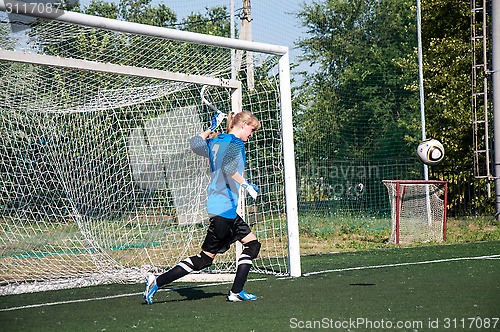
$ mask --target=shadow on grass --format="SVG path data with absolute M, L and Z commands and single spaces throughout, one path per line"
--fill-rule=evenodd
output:
M 217 292 L 205 292 L 203 289 L 199 288 L 180 288 L 178 289 L 173 290 L 179 294 L 179 295 L 184 297 L 185 298 L 181 300 L 197 300 L 209 298 L 214 297 L 225 296 L 226 294 L 225 293 Z
M 228 294 L 220 292 L 207 292 L 201 288 L 186 286 L 187 287 L 182 287 L 168 290 L 171 292 L 175 292 L 183 298 L 168 299 L 164 300 L 155 300 L 154 303 L 167 303 L 184 301 L 188 301 L 206 299 L 214 297 L 224 297 Z

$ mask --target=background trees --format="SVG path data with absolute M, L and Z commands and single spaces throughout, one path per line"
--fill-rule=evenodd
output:
M 299 169 L 323 169 L 319 177 L 325 182 L 319 190 L 325 192 L 315 199 L 335 201 L 344 208 L 352 209 L 352 200 L 356 201 L 356 210 L 384 210 L 387 205 L 382 179 L 414 177 L 419 171 L 414 150 L 420 133 L 419 126 L 415 14 L 412 0 L 361 0 L 357 1 L 329 0 L 306 5 L 298 15 L 308 32 L 308 36 L 297 43 L 303 52 L 302 60 L 311 65 L 311 70 L 302 73 L 304 83 L 295 90 L 296 129 L 296 141 Z M 319 175 L 301 171 L 301 180 Z M 405 164 L 400 168 L 395 168 L 396 164 Z
M 472 150 L 471 95 L 471 64 L 470 41 L 470 4 L 466 1 L 436 1 L 422 0 L 422 29 L 424 56 L 424 72 L 426 99 L 426 110 L 428 135 L 440 139 L 446 147 L 447 153 L 447 164 L 472 164 L 473 155 Z
M 414 0 L 360 0 L 356 1 L 326 0 L 304 5 L 298 16 L 308 31 L 308 36 L 296 44 L 303 50 L 302 60 L 311 65 L 311 70 L 303 73 L 304 84 L 298 88 L 295 109 L 297 113 L 297 149 L 301 156 L 299 163 L 309 163 L 311 158 L 342 160 L 347 159 L 369 161 L 398 159 L 411 160 L 415 158 L 415 148 L 420 138 L 419 102 L 416 51 L 416 9 Z M 422 25 L 424 69 L 424 82 L 427 137 L 439 139 L 445 146 L 447 155 L 444 163 L 431 169 L 431 177 L 449 180 L 451 186 L 451 210 L 466 203 L 469 208 L 487 210 L 488 199 L 470 205 L 475 196 L 484 197 L 485 192 L 479 193 L 472 172 L 473 155 L 470 92 L 470 32 L 469 5 L 467 1 L 422 0 Z M 421 178 L 421 173 L 404 168 L 390 174 L 396 178 Z
M 473 136 L 471 96 L 471 61 L 470 38 L 470 5 L 468 1 L 434 1 L 422 0 L 422 26 L 424 57 L 424 80 L 426 101 L 427 127 L 428 135 L 439 138 L 446 148 L 447 155 L 445 162 L 441 165 L 430 169 L 431 177 L 447 179 L 450 186 L 450 212 L 462 215 L 479 214 L 494 214 L 493 197 L 488 197 L 487 181 L 475 179 L 473 169 Z
M 421 167 L 415 156 L 415 149 L 420 137 L 420 122 L 417 66 L 415 0 L 318 0 L 304 5 L 296 17 L 307 30 L 307 36 L 296 42 L 302 53 L 303 72 L 295 77 L 294 99 L 296 150 L 299 171 L 309 165 L 319 165 L 331 171 L 332 167 L 373 167 L 379 167 L 378 177 L 369 180 L 375 185 L 383 178 L 421 178 Z M 441 166 L 431 168 L 431 177 L 446 179 L 457 185 L 473 186 L 477 182 L 472 173 L 472 133 L 470 95 L 469 5 L 467 1 L 450 0 L 422 0 L 422 19 L 427 136 L 441 140 L 446 147 L 446 160 Z M 230 33 L 229 13 L 225 7 L 208 8 L 205 13 L 194 13 L 180 20 L 174 11 L 162 4 L 154 3 L 150 0 L 122 0 L 118 2 L 96 0 L 83 7 L 66 7 L 89 14 L 228 37 Z M 177 64 L 174 49 L 165 48 L 155 56 L 132 50 L 134 40 L 118 40 L 110 33 L 109 38 L 100 40 L 87 35 L 58 46 L 82 57 L 105 48 L 116 49 L 115 54 L 122 54 L 108 62 L 132 57 L 145 63 L 153 62 L 155 68 L 183 71 L 187 68 L 164 67 Z M 321 186 L 335 186 L 341 181 L 346 188 L 352 183 L 368 184 L 366 177 L 360 176 L 348 178 L 340 176 Z M 465 187 L 456 192 L 456 200 L 470 200 L 483 195 Z M 210 61 L 209 57 L 199 58 L 189 65 L 198 67 Z M 258 75 L 267 75 L 270 64 L 265 64 Z M 40 41 L 46 36 L 38 35 Z
M 303 25 L 307 27 L 310 37 L 299 41 L 298 45 L 303 51 L 302 61 L 310 63 L 316 70 L 302 73 L 306 84 L 297 89 L 302 106 L 297 115 L 300 129 L 297 133 L 298 145 L 310 143 L 321 147 L 317 154 L 318 158 L 343 159 L 402 157 L 412 156 L 407 143 L 415 140 L 416 107 L 418 95 L 415 90 L 416 67 L 408 59 L 414 59 L 414 51 L 416 46 L 413 1 L 399 0 L 387 0 L 383 1 L 365 0 L 352 2 L 333 0 L 313 3 L 298 14 Z

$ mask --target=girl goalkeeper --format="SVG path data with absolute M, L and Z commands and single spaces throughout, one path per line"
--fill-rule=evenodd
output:
M 208 189 L 207 211 L 209 215 L 209 227 L 199 255 L 189 257 L 184 259 L 167 272 L 157 277 L 151 274 L 146 279 L 146 289 L 143 296 L 147 304 L 152 304 L 154 295 L 159 288 L 176 280 L 194 271 L 198 271 L 210 266 L 217 253 L 225 253 L 233 242 L 240 241 L 243 245 L 243 250 L 237 262 L 237 269 L 232 287 L 226 299 L 232 302 L 254 300 L 258 297 L 244 291 L 243 288 L 252 265 L 252 260 L 256 258 L 260 250 L 261 245 L 248 225 L 237 213 L 237 207 L 239 199 L 239 190 L 241 186 L 255 199 L 258 193 L 258 188 L 244 179 L 243 175 L 246 159 L 244 144 L 252 135 L 253 131 L 260 129 L 261 125 L 258 119 L 248 111 L 243 111 L 234 115 L 230 113 L 228 120 L 227 132 L 211 138 L 211 135 L 226 115 L 219 113 L 213 117 L 211 126 L 201 134 L 192 138 L 190 143 L 192 151 L 197 154 L 208 158 L 211 171 L 211 179 Z

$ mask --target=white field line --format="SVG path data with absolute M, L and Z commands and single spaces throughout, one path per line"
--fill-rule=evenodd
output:
M 471 260 L 496 259 L 500 259 L 500 254 L 495 254 L 495 255 L 468 257 L 453 258 L 434 260 L 427 261 L 411 262 L 390 264 L 386 264 L 369 266 L 365 266 L 345 268 L 326 270 L 314 272 L 306 273 L 302 276 L 306 276 L 305 277 L 319 274 L 337 272 L 349 271 L 358 270 L 373 269 L 393 267 L 416 265 L 430 264 L 448 262 Z
M 303 274 L 303 278 L 314 275 L 327 273 L 360 270 L 376 269 L 383 268 L 430 264 L 439 263 L 460 261 L 471 260 L 500 259 L 500 254 L 495 254 L 495 255 L 467 257 L 453 258 L 434 260 L 414 262 L 401 263 L 353 267 L 347 268 L 333 269 L 307 273 Z M 142 291 L 141 293 L 132 293 L 106 296 L 102 297 L 91 298 L 54 302 L 35 304 L 23 306 L 0 309 L 0 312 L 14 311 L 17 310 L 51 306 L 65 304 L 79 303 L 104 300 L 127 297 L 138 296 L 142 295 Z M 172 288 L 167 288 L 161 289 L 158 291 L 173 291 L 181 289 L 200 288 L 219 285 L 231 284 L 232 282 L 226 281 L 228 282 L 209 283 L 191 286 L 184 286 Z M 259 281 L 264 281 L 268 278 L 260 278 L 256 279 L 249 279 L 248 282 Z M 287 277 L 285 278 L 277 278 L 280 279 L 291 279 Z
M 16 307 L 0 309 L 0 312 L 4 312 L 25 309 L 58 305 L 65 304 L 81 303 L 86 302 L 97 301 L 118 298 L 128 297 L 139 296 L 143 294 L 142 292 L 138 293 L 132 293 L 113 295 L 101 297 L 63 301 L 44 303 L 28 305 Z M 211 283 L 189 286 L 184 286 L 169 288 L 164 288 L 159 290 L 159 292 L 168 291 L 174 291 L 182 289 L 200 288 L 212 286 L 228 284 L 232 284 L 232 280 L 231 282 L 225 281 L 227 282 Z M 250 279 L 247 281 L 262 281 L 267 279 L 265 278 L 258 279 Z

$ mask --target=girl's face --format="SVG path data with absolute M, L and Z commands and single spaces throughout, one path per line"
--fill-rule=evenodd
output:
M 242 128 L 240 132 L 239 138 L 243 141 L 245 142 L 247 141 L 249 137 L 251 137 L 254 130 L 254 127 L 250 125 L 245 123 Z

